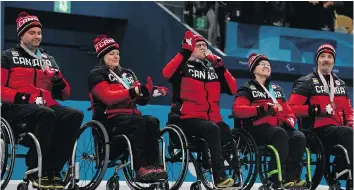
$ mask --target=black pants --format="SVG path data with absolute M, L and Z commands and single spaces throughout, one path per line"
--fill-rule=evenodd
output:
M 46 107 L 33 104 L 25 104 L 21 105 L 13 105 L 6 107 L 4 117 L 16 125 L 21 125 L 26 124 L 29 132 L 33 132 L 40 144 L 42 153 L 42 167 L 44 173 L 60 172 L 72 153 L 73 147 L 77 137 L 79 129 L 83 119 L 83 113 L 77 110 L 68 107 L 58 106 Z M 37 167 L 37 153 L 34 143 L 30 143 L 30 148 L 26 157 L 26 164 L 29 169 Z M 17 131 L 16 127 L 13 131 Z
M 197 138 L 203 138 L 208 144 L 210 150 L 212 166 L 213 170 L 214 179 L 218 179 L 223 172 L 221 168 L 223 166 L 222 151 L 222 145 L 226 144 L 232 140 L 232 137 L 229 126 L 225 122 L 215 123 L 207 120 L 199 119 L 185 119 L 180 121 L 181 123 L 181 127 L 188 139 L 190 139 L 193 135 Z
M 105 127 L 106 127 L 112 143 L 112 149 L 111 147 L 112 154 L 119 154 L 122 149 L 122 142 L 126 147 L 126 145 L 123 141 L 114 137 L 123 134 L 129 138 L 132 148 L 133 155 L 134 161 L 134 167 L 137 171 L 141 167 L 158 164 L 158 152 L 159 148 L 158 139 L 160 135 L 160 124 L 158 119 L 152 116 L 126 115 L 119 115 L 105 121 Z
M 316 128 L 312 130 L 320 139 L 323 145 L 325 150 L 327 150 L 326 154 L 327 152 L 328 154 L 330 150 L 332 150 L 333 146 L 339 144 L 341 145 L 347 150 L 350 161 L 351 162 L 353 167 L 353 129 L 347 126 L 326 126 L 322 127 Z M 339 172 L 343 170 L 345 166 L 344 163 L 346 163 L 345 158 L 342 152 L 338 151 L 337 150 L 336 156 L 334 161 L 336 164 L 338 170 L 337 171 Z M 353 173 L 353 169 L 352 167 L 352 171 Z
M 288 127 L 274 127 L 267 125 L 262 125 L 260 126 L 251 126 L 245 128 L 253 137 L 258 145 L 264 145 L 268 144 L 272 145 L 277 149 L 282 167 L 284 180 L 294 180 L 298 179 L 301 169 L 301 162 L 305 149 L 306 143 L 306 139 L 303 133 L 295 129 Z M 272 153 L 271 162 L 269 168 L 271 170 L 276 169 L 276 162 Z M 273 182 L 277 181 L 277 175 L 273 175 L 271 179 Z

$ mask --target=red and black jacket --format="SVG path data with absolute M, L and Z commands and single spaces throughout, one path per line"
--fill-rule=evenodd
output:
M 142 105 L 146 105 L 148 103 L 149 97 L 136 97 L 131 93 L 135 93 L 135 90 L 132 91 L 131 89 L 140 84 L 135 74 L 131 70 L 120 67 L 112 71 L 121 78 L 127 78 L 126 84 L 130 87 L 127 89 L 117 80 L 107 67 L 103 66 L 98 66 L 90 71 L 88 78 L 88 86 L 91 105 L 94 114 L 94 118 L 99 120 L 104 119 L 110 118 L 117 115 L 130 115 L 134 114 L 141 115 L 141 112 L 137 108 L 136 104 Z
M 281 118 L 285 119 L 291 117 L 296 121 L 295 115 L 292 112 L 286 100 L 285 95 L 282 90 L 280 86 L 272 84 L 270 86 L 273 90 L 275 94 L 275 98 L 282 107 L 283 108 L 282 112 L 279 112 L 274 115 L 270 115 L 261 117 L 258 114 L 257 110 L 257 106 L 267 107 L 269 103 L 273 103 L 272 100 L 256 80 L 250 80 L 239 89 L 236 96 L 232 109 L 233 114 L 236 118 L 243 119 L 248 119 L 252 121 L 251 125 L 256 126 L 260 125 L 267 124 L 271 126 L 280 126 L 283 124 Z M 270 80 L 268 79 L 264 86 L 267 87 L 270 85 Z
M 58 105 L 58 103 L 53 99 L 64 100 L 70 96 L 70 86 L 64 78 L 54 82 L 46 75 L 44 73 L 41 68 L 45 62 L 51 68 L 59 69 L 53 57 L 49 55 L 41 48 L 39 49 L 43 60 L 40 60 L 30 55 L 20 46 L 16 44 L 16 47 L 3 51 L 1 55 L 1 102 L 7 104 L 23 104 L 22 97 L 28 95 L 42 96 L 44 94 L 48 94 L 53 98 L 47 106 Z
M 313 116 L 311 107 L 315 105 L 321 105 L 319 106 L 324 107 L 330 103 L 330 98 L 328 94 L 324 89 L 322 82 L 319 77 L 317 72 L 313 72 L 296 80 L 293 87 L 293 91 L 289 99 L 289 104 L 294 112 L 298 118 L 305 118 L 306 124 L 311 125 L 316 128 L 319 127 L 331 125 L 338 126 L 346 125 L 348 121 L 353 121 L 353 110 L 350 101 L 347 85 L 333 73 L 332 73 L 335 89 L 334 101 L 335 105 L 335 115 L 331 116 Z
M 237 85 L 236 80 L 227 69 L 222 66 L 214 69 L 209 61 L 187 61 L 191 54 L 192 53 L 185 51 L 177 54 L 165 67 L 162 72 L 164 78 L 168 79 L 171 84 L 172 82 L 173 90 L 173 99 L 172 97 L 173 104 L 177 103 L 182 105 L 180 112 L 180 119 L 193 118 L 201 118 L 206 120 L 210 120 L 214 122 L 220 122 L 222 118 L 219 105 L 220 101 L 220 93 L 226 93 L 232 95 L 236 93 Z M 221 59 L 217 61 L 222 61 Z

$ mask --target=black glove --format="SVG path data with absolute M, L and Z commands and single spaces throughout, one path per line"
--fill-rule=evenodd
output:
M 257 106 L 257 113 L 259 117 L 263 117 L 271 115 L 274 115 L 276 112 L 273 106 L 268 104 L 266 108 L 263 106 Z

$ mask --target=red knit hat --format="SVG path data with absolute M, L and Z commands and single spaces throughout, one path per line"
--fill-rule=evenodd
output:
M 334 60 L 336 56 L 336 52 L 334 47 L 330 44 L 323 44 L 320 46 L 319 47 L 316 54 L 316 63 L 317 65 L 317 61 L 319 57 L 322 53 L 329 53 L 333 56 Z
M 31 15 L 25 12 L 20 12 L 16 20 L 17 24 L 17 32 L 19 37 L 20 37 L 28 30 L 33 27 L 40 27 L 42 30 L 42 26 L 37 16 Z
M 197 41 L 195 42 L 203 41 L 207 44 L 206 40 L 201 36 L 197 35 L 194 35 L 193 38 Z
M 100 58 L 107 54 L 109 52 L 115 49 L 119 49 L 119 45 L 115 41 L 113 38 L 109 38 L 105 35 L 98 35 L 94 40 L 94 46 L 96 50 L 97 58 Z
M 269 60 L 265 55 L 253 53 L 249 56 L 248 61 L 249 68 L 251 73 L 253 73 L 253 70 L 254 72 L 256 66 L 258 65 L 260 61 L 265 60 L 267 60 L 269 63 Z

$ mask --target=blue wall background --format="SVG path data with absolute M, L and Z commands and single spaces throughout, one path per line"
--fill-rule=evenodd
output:
M 227 27 L 226 54 L 230 56 L 241 57 L 246 57 L 251 54 L 251 52 L 261 53 L 267 55 L 272 60 L 300 63 L 313 64 L 316 51 L 319 46 L 325 43 L 331 43 L 336 49 L 336 66 L 353 67 L 353 35 L 339 33 L 319 31 L 299 29 L 268 26 L 241 24 L 234 22 L 228 22 Z
M 174 19 L 153 2 L 71 2 L 72 14 L 94 16 L 109 18 L 128 19 L 127 31 L 121 44 L 121 59 L 122 65 L 132 69 L 143 82 L 148 75 L 152 77 L 156 84 L 169 86 L 166 81 L 162 79 L 160 71 L 167 63 L 180 49 L 184 33 L 187 29 Z M 311 57 L 317 46 L 313 49 L 308 46 L 310 39 L 302 39 L 310 34 L 298 35 L 299 31 L 292 32 L 297 37 L 301 37 L 301 40 L 289 37 L 280 40 L 279 35 L 286 35 L 278 29 L 265 29 L 261 27 L 248 28 L 243 26 L 238 28 L 234 23 L 228 23 L 228 33 L 236 33 L 227 38 L 227 53 L 231 55 L 224 58 L 225 65 L 230 69 L 249 73 L 246 58 L 251 50 L 264 53 L 272 59 L 279 60 L 274 66 L 273 71 L 286 74 L 306 74 L 312 71 L 312 65 L 303 70 L 303 63 L 300 67 L 296 62 L 311 63 Z M 85 110 L 89 105 L 86 86 L 86 81 L 88 72 L 96 62 L 95 58 L 77 50 L 54 45 L 59 43 L 72 44 L 74 39 L 76 43 L 91 45 L 95 34 L 75 31 L 46 29 L 44 33 L 43 42 L 51 42 L 55 44 L 47 48 L 49 53 L 55 57 L 65 76 L 72 85 L 73 93 L 71 101 L 62 102 L 63 104 L 81 110 L 85 113 L 85 122 L 91 120 L 91 113 Z M 13 41 L 16 29 L 13 25 L 5 25 L 3 14 L 7 7 L 14 7 L 28 10 L 53 11 L 54 2 L 1 2 L 1 48 L 7 48 L 14 45 Z M 153 105 L 140 108 L 144 114 L 153 115 L 161 120 L 161 129 L 166 122 L 171 96 L 152 100 Z M 227 95 L 222 95 L 221 100 L 222 114 L 228 124 L 232 127 L 233 123 L 227 117 L 231 112 L 230 105 L 235 98 Z M 342 58 L 343 53 L 339 54 L 341 62 L 335 66 L 344 66 L 351 74 L 346 74 L 340 70 L 339 74 L 352 79 L 352 66 L 348 65 L 346 60 L 353 61 L 351 51 L 350 54 L 351 58 Z M 12 179 L 22 179 L 25 166 L 23 161 L 18 159 Z M 288 96 L 291 92 L 292 82 L 273 81 L 280 85 Z M 324 34 L 315 32 L 309 35 L 327 39 L 329 33 Z M 343 47 L 352 47 L 352 39 L 348 42 L 346 37 L 341 37 L 342 41 L 346 41 L 347 45 L 341 42 Z M 239 87 L 249 78 L 237 78 Z M 105 179 L 109 178 L 113 172 L 111 168 L 107 173 Z M 195 180 L 192 176 L 188 175 L 186 181 Z M 265 37 L 271 42 L 262 41 Z M 270 32 L 267 37 L 263 31 Z M 352 98 L 352 88 L 350 88 L 350 97 Z M 42 23 L 45 29 L 47 23 Z M 19 152 L 27 150 L 21 148 Z M 301 46 L 302 42 L 307 45 Z M 95 27 L 94 22 L 91 27 Z M 313 45 L 320 42 L 316 41 Z

